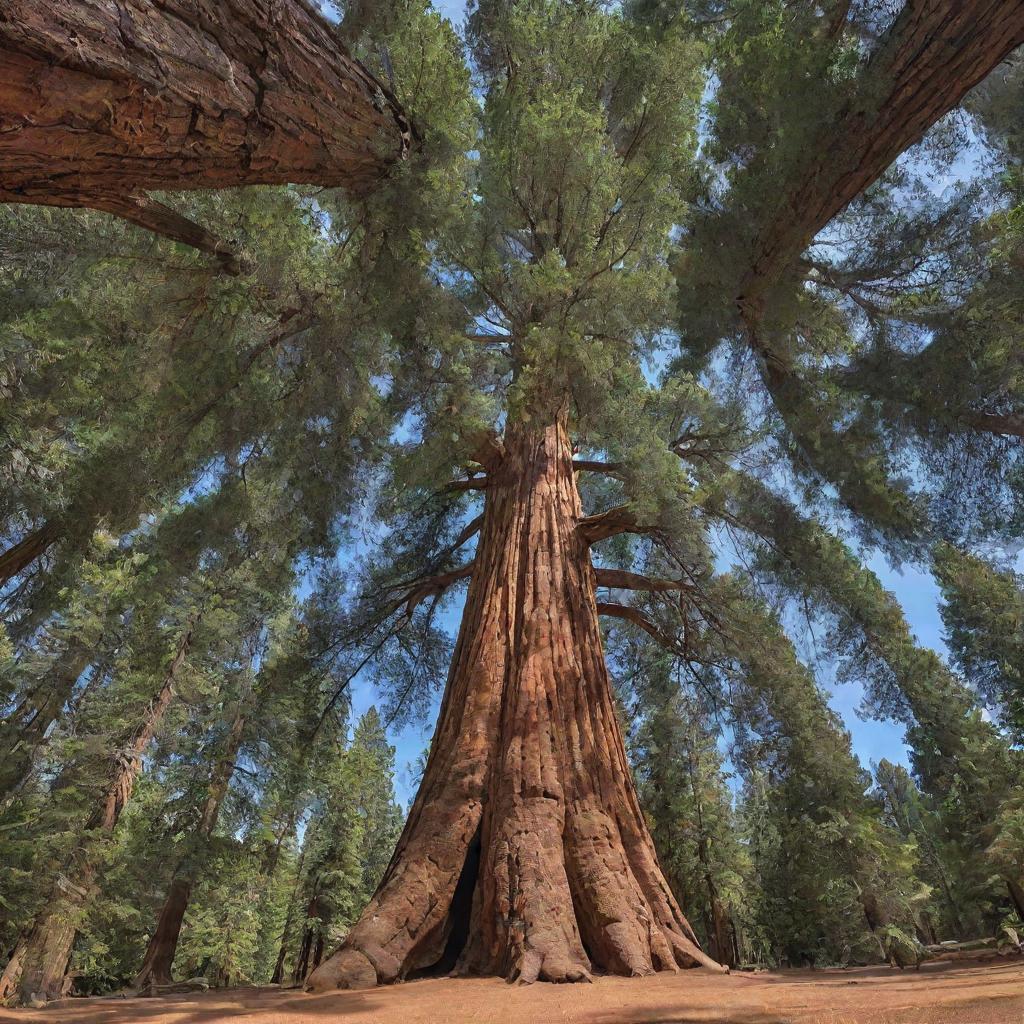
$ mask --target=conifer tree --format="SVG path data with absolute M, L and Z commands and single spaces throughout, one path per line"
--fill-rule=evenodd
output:
M 943 543 L 935 552 L 935 572 L 945 600 L 941 609 L 949 645 L 960 670 L 1000 714 L 1005 727 L 1013 733 L 1018 744 L 1024 739 L 1024 581 L 1011 570 L 1002 571 L 981 559 Z
M 282 574 L 350 539 L 345 579 L 323 584 L 318 607 L 295 622 L 292 678 L 314 682 L 281 735 L 311 748 L 266 776 L 262 864 L 295 868 L 301 911 L 282 926 L 304 972 L 311 989 L 379 984 L 442 968 L 550 982 L 701 966 L 718 969 L 681 909 L 634 786 L 610 678 L 628 644 L 664 649 L 680 677 L 727 708 L 748 829 L 762 826 L 746 887 L 753 943 L 791 961 L 845 958 L 914 926 L 921 888 L 909 847 L 918 834 L 876 797 L 813 673 L 788 636 L 794 606 L 826 630 L 825 653 L 866 685 L 868 709 L 905 725 L 927 824 L 971 929 L 995 915 L 991 865 L 1017 886 L 1020 753 L 982 714 L 969 684 L 916 642 L 900 609 L 862 562 L 880 549 L 895 563 L 929 564 L 939 539 L 965 552 L 1012 537 L 1020 480 L 1019 281 L 1015 135 L 1000 112 L 1017 85 L 1007 74 L 968 109 L 1004 180 L 940 198 L 926 184 L 964 151 L 944 117 L 1024 38 L 1024 8 L 1016 4 L 724 3 L 708 18 L 704 5 L 478 0 L 461 36 L 422 0 L 353 5 L 347 40 L 417 127 L 423 143 L 363 198 L 288 188 L 181 200 L 239 226 L 241 275 L 221 277 L 191 255 L 85 216 L 8 214 L 20 237 L 4 261 L 34 284 L 0 291 L 14 407 L 2 462 L 2 573 L 15 653 L 62 637 L 98 529 L 126 541 L 169 504 L 225 542 L 273 521 Z M 388 723 L 428 708 L 448 664 L 447 681 L 419 792 L 370 902 L 327 958 L 370 878 L 358 862 L 370 822 L 358 814 L 340 738 L 346 686 L 361 673 L 378 684 Z M 216 948 L 221 979 L 243 975 L 259 959 L 258 910 L 232 901 L 238 943 L 210 918 L 208 900 L 228 878 L 252 893 L 253 877 L 233 853 L 200 884 L 196 935 Z M 462 584 L 467 590 L 454 645 L 439 613 Z M 83 248 L 60 276 L 41 244 L 56 232 L 58 253 Z M 12 709 L 32 693 L 31 674 L 16 670 Z M 300 869 L 292 850 L 312 807 Z M 727 943 L 709 905 L 716 953 Z M 392 813 L 375 797 L 374 828 Z M 112 288 L 109 268 L 135 267 Z M 726 546 L 741 567 L 720 572 Z M 368 722 L 366 744 L 384 747 Z
M 744 886 L 749 867 L 739 840 L 737 825 L 720 753 L 716 746 L 717 731 L 711 728 L 706 711 L 695 700 L 680 693 L 679 681 L 666 672 L 663 664 L 652 666 L 638 705 L 644 709 L 644 716 L 632 737 L 631 752 L 637 768 L 639 796 L 650 824 L 659 859 L 675 894 L 712 957 L 734 968 L 744 957 L 748 896 Z

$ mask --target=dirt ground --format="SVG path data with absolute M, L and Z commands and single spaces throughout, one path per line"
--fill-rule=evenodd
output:
M 640 979 L 600 978 L 590 985 L 516 987 L 494 979 L 441 979 L 417 981 L 379 989 L 314 996 L 291 990 L 247 988 L 157 999 L 82 999 L 41 1010 L 0 1011 L 2 1024 L 215 1024 L 327 1024 L 334 1021 L 355 1024 L 1024 1024 L 1024 959 L 926 965 L 918 972 L 877 968 L 715 976 L 693 971 Z

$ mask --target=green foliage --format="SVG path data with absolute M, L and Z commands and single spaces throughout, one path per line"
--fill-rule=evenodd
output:
M 373 894 L 390 859 L 401 829 L 402 817 L 393 793 L 394 749 L 388 742 L 375 707 L 370 709 L 359 719 L 347 748 L 336 751 L 323 778 L 323 789 L 308 821 L 281 950 L 282 957 L 290 954 L 293 946 L 294 977 L 299 981 L 320 962 L 322 956 L 337 946 Z
M 71 856 L 87 855 L 103 878 L 80 911 L 73 967 L 81 991 L 108 991 L 131 980 L 176 870 L 195 877 L 175 970 L 225 984 L 302 974 L 344 935 L 385 872 L 400 828 L 387 730 L 430 714 L 450 660 L 459 568 L 471 562 L 486 446 L 511 424 L 565 422 L 581 458 L 609 465 L 578 477 L 586 513 L 625 505 L 634 531 L 594 548 L 594 564 L 649 574 L 667 586 L 608 596 L 628 606 L 607 631 L 607 652 L 632 713 L 631 748 L 644 805 L 668 875 L 702 936 L 725 959 L 802 965 L 913 957 L 913 941 L 982 933 L 1007 916 L 1005 887 L 1022 882 L 1023 589 L 1006 556 L 1023 526 L 1021 268 L 1024 221 L 1019 61 L 1002 68 L 967 101 L 972 133 L 943 124 L 841 213 L 758 293 L 756 338 L 743 308 L 750 262 L 791 182 L 824 169 L 832 156 L 817 143 L 845 108 L 877 102 L 871 57 L 887 26 L 887 4 L 864 3 L 476 0 L 461 33 L 422 0 L 341 3 L 339 34 L 411 114 L 416 145 L 369 196 L 289 186 L 161 197 L 229 242 L 243 269 L 230 278 L 205 256 L 100 214 L 13 206 L 0 211 L 0 534 L 4 549 L 41 537 L 47 550 L 0 591 L 0 947 L 9 950 L 50 897 Z M 864 711 L 905 727 L 913 771 L 882 761 L 871 784 L 814 673 L 831 666 L 865 690 Z M 131 800 L 113 833 L 96 835 L 90 817 L 186 633 L 191 640 Z M 877 552 L 935 571 L 953 666 L 917 642 L 899 604 L 863 562 Z M 218 765 L 231 761 L 215 828 L 198 828 Z M 349 731 L 350 688 L 375 684 L 380 702 Z M 235 757 L 225 756 L 231 722 L 245 720 Z M 791 640 L 814 627 L 817 660 Z M 930 179 L 971 178 L 939 195 Z
M 1013 732 L 1019 744 L 1024 737 L 1024 580 L 1011 570 L 1001 571 L 987 562 L 943 543 L 935 551 L 935 574 L 944 598 L 941 610 L 949 644 L 959 668 L 994 708 L 999 709 L 1004 725 Z
M 726 774 L 716 742 L 716 731 L 695 700 L 685 698 L 663 657 L 660 664 L 651 665 L 638 689 L 638 707 L 644 711 L 631 736 L 631 747 L 640 796 L 661 862 L 675 894 L 710 955 L 733 966 L 741 960 L 760 958 L 759 926 L 750 913 L 751 895 L 747 887 L 752 873 L 748 851 L 741 841 Z

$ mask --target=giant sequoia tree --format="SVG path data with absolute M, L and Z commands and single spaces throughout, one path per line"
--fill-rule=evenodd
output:
M 606 4 L 589 0 L 478 0 L 461 38 L 421 2 L 350 8 L 341 28 L 418 126 L 423 146 L 362 200 L 273 192 L 250 246 L 285 268 L 249 267 L 231 287 L 170 268 L 137 278 L 123 303 L 107 310 L 94 277 L 4 297 L 25 392 L 13 435 L 28 453 L 37 436 L 75 439 L 37 475 L 12 453 L 2 468 L 18 487 L 4 508 L 13 642 L 31 649 L 42 623 L 63 615 L 61 589 L 98 527 L 128 534 L 166 496 L 210 507 L 254 475 L 293 500 L 276 507 L 302 524 L 282 559 L 330 551 L 340 523 L 358 527 L 363 556 L 312 661 L 343 654 L 356 673 L 373 672 L 385 691 L 389 723 L 426 705 L 448 658 L 447 682 L 419 793 L 379 887 L 338 951 L 308 977 L 310 988 L 372 985 L 435 970 L 488 973 L 522 981 L 584 981 L 594 970 L 634 975 L 717 963 L 703 951 L 663 870 L 633 782 L 612 684 L 628 644 L 657 648 L 732 724 L 749 791 L 788 831 L 757 869 L 791 881 L 796 863 L 806 907 L 834 876 L 879 945 L 893 921 L 916 922 L 910 868 L 814 678 L 784 630 L 794 608 L 823 629 L 826 653 L 867 687 L 867 710 L 905 725 L 920 787 L 940 807 L 944 837 L 978 867 L 978 891 L 995 892 L 984 858 L 1019 796 L 1020 754 L 980 713 L 977 694 L 916 640 L 853 544 L 929 566 L 939 538 L 958 549 L 1006 539 L 1020 485 L 1021 364 L 1006 354 L 1016 336 L 1019 166 L 996 101 L 970 107 L 1002 176 L 947 197 L 926 188 L 927 177 L 954 165 L 963 143 L 945 116 L 1024 39 L 1024 7 L 1017 3 L 830 3 Z M 138 329 L 146 286 L 158 284 L 183 307 L 180 317 Z M 710 866 L 705 867 L 713 948 L 723 958 L 731 945 Z M 452 651 L 436 611 L 458 585 L 469 584 Z M 815 940 L 810 926 L 793 939 L 780 915 L 763 930 L 794 956 Z M 56 387 L 49 365 L 71 365 L 81 357 L 80 389 L 70 398 Z M 161 357 L 154 371 L 124 361 L 125 333 Z M 322 835 L 322 861 L 347 861 L 352 836 Z M 307 923 L 299 974 L 319 958 L 316 927 Z M 1014 855 L 1002 852 L 998 870 L 1018 893 Z M 747 555 L 733 574 L 720 571 L 726 549 Z M 1019 95 L 1017 78 L 1002 77 L 995 98 Z M 100 337 L 82 358 L 70 339 Z M 957 484 L 967 470 L 986 501 Z M 307 919 L 320 921 L 314 884 Z M 108 367 L 133 386 L 115 390 Z
M 600 615 L 624 618 L 689 657 L 699 635 L 728 629 L 728 603 L 716 602 L 702 526 L 710 514 L 738 524 L 728 494 L 744 486 L 729 466 L 728 453 L 751 444 L 737 418 L 687 373 L 730 332 L 754 348 L 765 385 L 805 472 L 830 482 L 844 450 L 854 467 L 835 483 L 840 497 L 873 527 L 899 538 L 928 529 L 920 507 L 872 453 L 849 446 L 800 376 L 802 328 L 790 311 L 802 253 L 821 229 L 859 195 L 1024 36 L 1024 13 L 1014 4 L 971 12 L 910 3 L 891 23 L 871 8 L 730 4 L 728 30 L 711 45 L 721 77 L 717 122 L 710 143 L 721 177 L 698 190 L 690 184 L 701 51 L 686 13 L 638 6 L 613 14 L 593 5 L 479 3 L 469 20 L 469 41 L 485 104 L 463 217 L 437 240 L 438 278 L 466 300 L 476 335 L 440 353 L 440 372 L 451 379 L 422 409 L 420 465 L 403 482 L 434 487 L 450 436 L 469 475 L 448 488 L 483 492 L 481 514 L 439 557 L 436 574 L 408 583 L 404 614 L 463 578 L 470 580 L 465 609 L 424 782 L 385 880 L 338 955 L 311 978 L 312 987 L 393 980 L 435 963 L 531 981 L 584 979 L 592 967 L 631 974 L 707 963 L 665 882 L 632 788 L 602 652 Z M 675 312 L 667 302 L 673 225 L 688 221 L 686 197 L 705 192 L 677 263 L 686 280 L 682 295 L 706 306 L 703 318 L 682 322 L 688 357 L 654 391 L 642 376 Z M 597 599 L 604 589 L 673 596 L 680 623 L 659 624 L 635 605 Z M 657 578 L 612 566 L 592 549 L 614 536 L 642 537 L 624 558 L 660 568 Z M 612 483 L 594 488 L 584 508 L 579 474 L 604 474 Z M 478 531 L 473 560 L 454 568 L 451 553 Z M 816 99 L 794 120 L 794 92 Z M 574 461 L 577 447 L 605 457 Z M 871 866 L 870 842 L 861 855 L 861 871 Z

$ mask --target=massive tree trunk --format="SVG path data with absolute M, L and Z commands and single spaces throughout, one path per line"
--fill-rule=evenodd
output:
M 79 841 L 60 873 L 51 898 L 40 911 L 29 933 L 18 945 L 0 979 L 0 1001 L 7 1000 L 17 992 L 23 1002 L 54 1000 L 63 994 L 68 966 L 81 917 L 95 893 L 98 867 L 95 845 L 100 838 L 112 832 L 131 796 L 142 767 L 143 756 L 174 696 L 176 680 L 187 655 L 195 625 L 194 619 L 181 635 L 174 655 L 163 677 L 160 688 L 148 706 L 138 728 L 124 749 L 116 753 L 111 778 Z
M 223 800 L 227 793 L 244 732 L 246 715 L 240 707 L 233 720 L 220 755 L 211 773 L 207 794 L 192 842 L 193 848 L 176 867 L 153 935 L 148 945 L 142 966 L 134 982 L 135 987 L 141 989 L 148 986 L 170 984 L 172 980 L 172 968 L 184 916 L 188 906 L 198 867 L 217 822 Z
M 720 969 L 700 949 L 663 876 L 633 786 L 604 661 L 591 564 L 564 420 L 544 428 L 511 427 L 489 462 L 483 522 L 458 642 L 423 782 L 396 851 L 378 891 L 338 953 L 312 974 L 307 987 L 317 990 L 394 981 L 426 969 L 499 975 L 524 982 L 586 980 L 593 969 L 635 975 L 699 965 Z
M 411 128 L 397 103 L 375 78 L 346 52 L 333 29 L 308 0 L 109 0 L 2 0 L 0 20 L 0 201 L 91 207 L 112 212 L 198 247 L 221 253 L 219 242 L 185 219 L 146 197 L 144 191 L 215 188 L 253 184 L 307 183 L 343 187 L 355 193 L 368 191 L 409 148 Z

